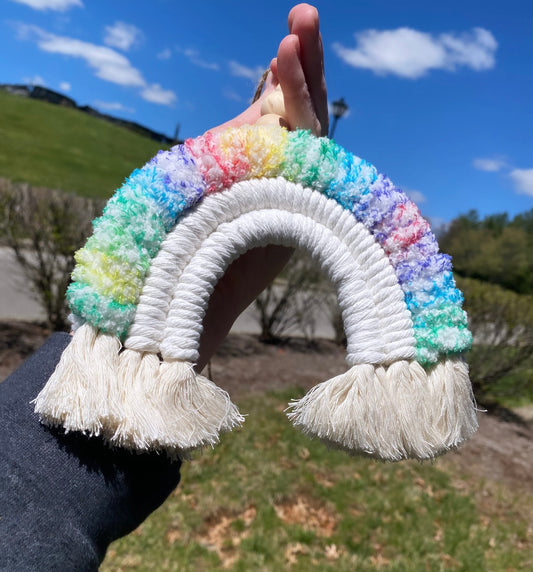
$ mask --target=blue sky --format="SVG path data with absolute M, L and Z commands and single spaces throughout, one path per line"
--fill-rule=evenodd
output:
M 475 208 L 483 215 L 506 211 L 512 215 L 533 208 L 533 83 L 530 64 L 533 60 L 533 3 L 517 0 L 449 0 L 440 3 L 423 0 L 329 0 L 316 2 L 321 18 L 330 101 L 343 96 L 350 107 L 348 116 L 340 120 L 334 137 L 343 147 L 370 161 L 413 197 L 425 215 L 436 224 Z M 106 112 L 133 120 L 172 136 L 176 123 L 181 124 L 180 137 L 195 136 L 238 113 L 249 101 L 259 74 L 275 54 L 280 39 L 286 32 L 286 16 L 293 2 L 274 0 L 270 2 L 143 0 L 0 0 L 0 82 L 43 84 Z

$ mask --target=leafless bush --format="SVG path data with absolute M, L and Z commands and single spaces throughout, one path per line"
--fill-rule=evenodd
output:
M 264 290 L 255 301 L 261 332 L 260 336 L 262 341 L 271 343 L 279 341 L 292 330 L 299 329 L 309 341 L 314 337 L 316 322 L 316 311 L 324 305 L 330 292 L 325 285 L 325 279 L 321 270 L 306 252 L 296 251 L 279 279 Z
M 330 294 L 326 299 L 327 309 L 329 321 L 334 333 L 334 341 L 341 346 L 346 346 L 347 341 L 342 314 L 338 303 L 338 299 L 333 287 L 334 286 L 329 286 Z
M 74 265 L 73 253 L 82 246 L 86 238 L 91 232 L 91 222 L 102 210 L 102 202 L 48 189 L 32 187 L 23 183 L 13 183 L 0 178 L 0 234 L 3 244 L 12 249 L 29 283 L 46 313 L 48 326 L 56 330 L 65 329 L 67 312 L 65 302 L 65 293 Z

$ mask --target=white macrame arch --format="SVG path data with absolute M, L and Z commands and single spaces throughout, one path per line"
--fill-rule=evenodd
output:
M 327 274 L 336 289 L 348 341 L 347 364 L 388 364 L 398 360 L 412 360 L 415 352 L 411 318 L 404 301 L 403 293 L 387 257 L 368 230 L 336 202 L 317 192 L 289 182 L 282 178 L 252 180 L 238 183 L 224 192 L 208 196 L 170 232 L 153 262 L 142 292 L 135 317 L 125 342 L 126 348 L 146 352 L 161 353 L 164 360 L 181 360 L 194 363 L 198 358 L 198 349 L 204 315 L 213 289 L 231 262 L 249 249 L 268 244 L 279 244 L 308 250 Z
M 174 227 L 153 260 L 141 294 L 137 310 L 122 349 L 119 337 L 101 332 L 88 323 L 78 329 L 51 378 L 36 400 L 36 411 L 45 423 L 104 437 L 110 443 L 139 451 L 160 450 L 172 457 L 186 457 L 191 449 L 217 443 L 220 433 L 240 425 L 245 420 L 224 390 L 194 371 L 204 316 L 214 287 L 233 260 L 252 248 L 270 243 L 308 249 L 327 274 L 336 289 L 346 331 L 348 371 L 315 386 L 303 398 L 290 404 L 289 418 L 300 430 L 333 446 L 387 460 L 431 458 L 459 445 L 476 430 L 477 423 L 467 365 L 457 356 L 448 356 L 426 371 L 416 359 L 413 324 L 394 270 L 381 246 L 362 223 L 357 222 L 353 214 L 320 193 L 279 178 L 243 181 L 220 193 L 209 195 Z

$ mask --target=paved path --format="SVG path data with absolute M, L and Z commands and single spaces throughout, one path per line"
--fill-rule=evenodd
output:
M 24 276 L 11 250 L 0 246 L 0 320 L 17 319 L 21 320 L 36 321 L 44 320 L 45 315 Z M 242 313 L 233 326 L 232 331 L 236 333 L 250 333 L 255 334 L 260 332 L 255 310 L 253 305 Z M 316 337 L 333 338 L 333 332 L 322 310 L 317 309 L 316 326 L 315 333 Z M 301 332 L 295 331 L 290 335 L 301 335 Z
M 45 315 L 27 282 L 11 250 L 4 247 L 0 247 L 0 319 L 15 319 L 33 321 L 43 320 Z

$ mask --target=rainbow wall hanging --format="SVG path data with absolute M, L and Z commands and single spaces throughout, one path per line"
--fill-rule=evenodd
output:
M 476 430 L 477 421 L 467 367 L 460 354 L 472 344 L 460 293 L 455 287 L 449 256 L 440 253 L 433 233 L 411 200 L 367 162 L 344 150 L 332 140 L 265 124 L 209 133 L 156 155 L 144 168 L 135 171 L 107 204 L 102 217 L 94 221 L 94 233 L 76 256 L 77 264 L 68 293 L 75 333 L 57 368 L 34 403 L 43 423 L 102 437 L 111 444 L 136 450 L 160 450 L 172 457 L 185 457 L 190 450 L 218 442 L 219 434 L 243 423 L 243 418 L 225 391 L 194 371 L 204 314 L 214 287 L 230 263 L 250 248 L 273 243 L 307 249 L 325 270 L 336 289 L 347 336 L 347 372 L 316 386 L 302 399 L 290 405 L 288 416 L 297 427 L 333 446 L 387 460 L 433 457 L 459 445 Z

